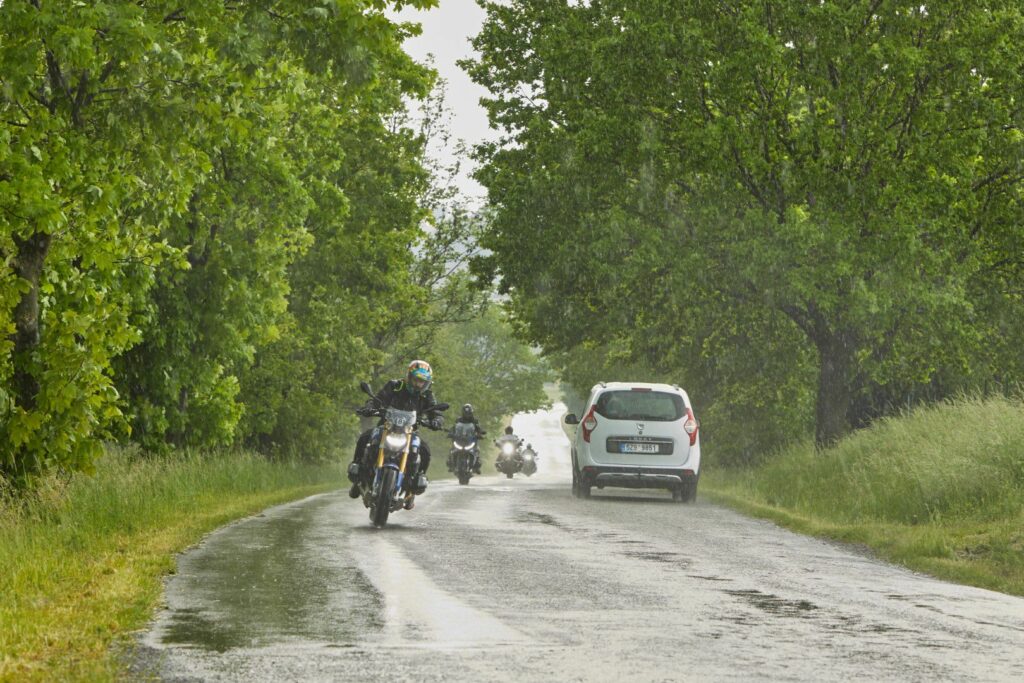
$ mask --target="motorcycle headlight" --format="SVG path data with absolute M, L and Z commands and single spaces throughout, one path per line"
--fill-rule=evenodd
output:
M 515 450 L 513 444 L 507 443 L 502 446 L 502 450 L 503 454 L 508 455 L 512 455 Z
M 385 443 L 388 448 L 392 450 L 401 450 L 405 448 L 407 441 L 407 437 L 402 434 L 396 434 L 392 433 L 387 435 L 385 438 Z

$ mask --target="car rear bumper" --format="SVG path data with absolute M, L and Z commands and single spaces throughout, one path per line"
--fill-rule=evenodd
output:
M 685 469 L 675 469 L 615 466 L 589 466 L 583 468 L 582 477 L 587 484 L 601 488 L 608 486 L 626 488 L 653 488 L 676 489 L 696 481 L 698 475 L 693 470 Z

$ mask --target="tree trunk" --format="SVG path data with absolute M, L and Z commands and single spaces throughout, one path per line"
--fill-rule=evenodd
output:
M 832 445 L 850 431 L 849 415 L 853 394 L 853 357 L 853 346 L 842 333 L 834 333 L 818 339 L 816 343 L 819 353 L 819 376 L 816 406 L 816 424 L 815 437 L 818 448 L 824 448 Z
M 27 238 L 14 237 L 17 252 L 12 264 L 15 275 L 28 282 L 28 289 L 22 296 L 14 311 L 15 330 L 11 337 L 13 344 L 13 374 L 12 383 L 18 405 L 27 410 L 34 409 L 40 387 L 32 366 L 32 356 L 38 347 L 41 339 L 40 322 L 40 282 L 46 257 L 52 240 L 51 234 L 35 233 Z

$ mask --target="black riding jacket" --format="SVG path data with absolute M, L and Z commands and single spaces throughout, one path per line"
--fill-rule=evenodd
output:
M 387 382 L 375 396 L 380 406 L 389 407 L 406 411 L 417 411 L 418 421 L 424 421 L 427 416 L 426 413 L 437 404 L 431 389 L 417 395 L 408 389 L 404 380 L 395 379 Z

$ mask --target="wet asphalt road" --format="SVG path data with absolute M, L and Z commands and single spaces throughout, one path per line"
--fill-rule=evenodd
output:
M 372 529 L 363 505 L 341 493 L 314 497 L 224 528 L 180 558 L 178 572 L 167 584 L 167 607 L 139 643 L 136 674 L 169 681 L 404 680 L 488 681 L 763 680 L 1024 681 L 1024 599 L 933 580 L 877 561 L 845 547 L 803 537 L 705 502 L 681 506 L 661 492 L 596 491 L 593 500 L 574 500 L 569 493 L 568 445 L 557 422 L 565 407 L 552 412 L 518 416 L 513 425 L 540 451 L 540 471 L 532 479 L 477 477 L 465 488 L 451 482 L 435 482 L 413 511 L 395 513 L 385 530 Z

